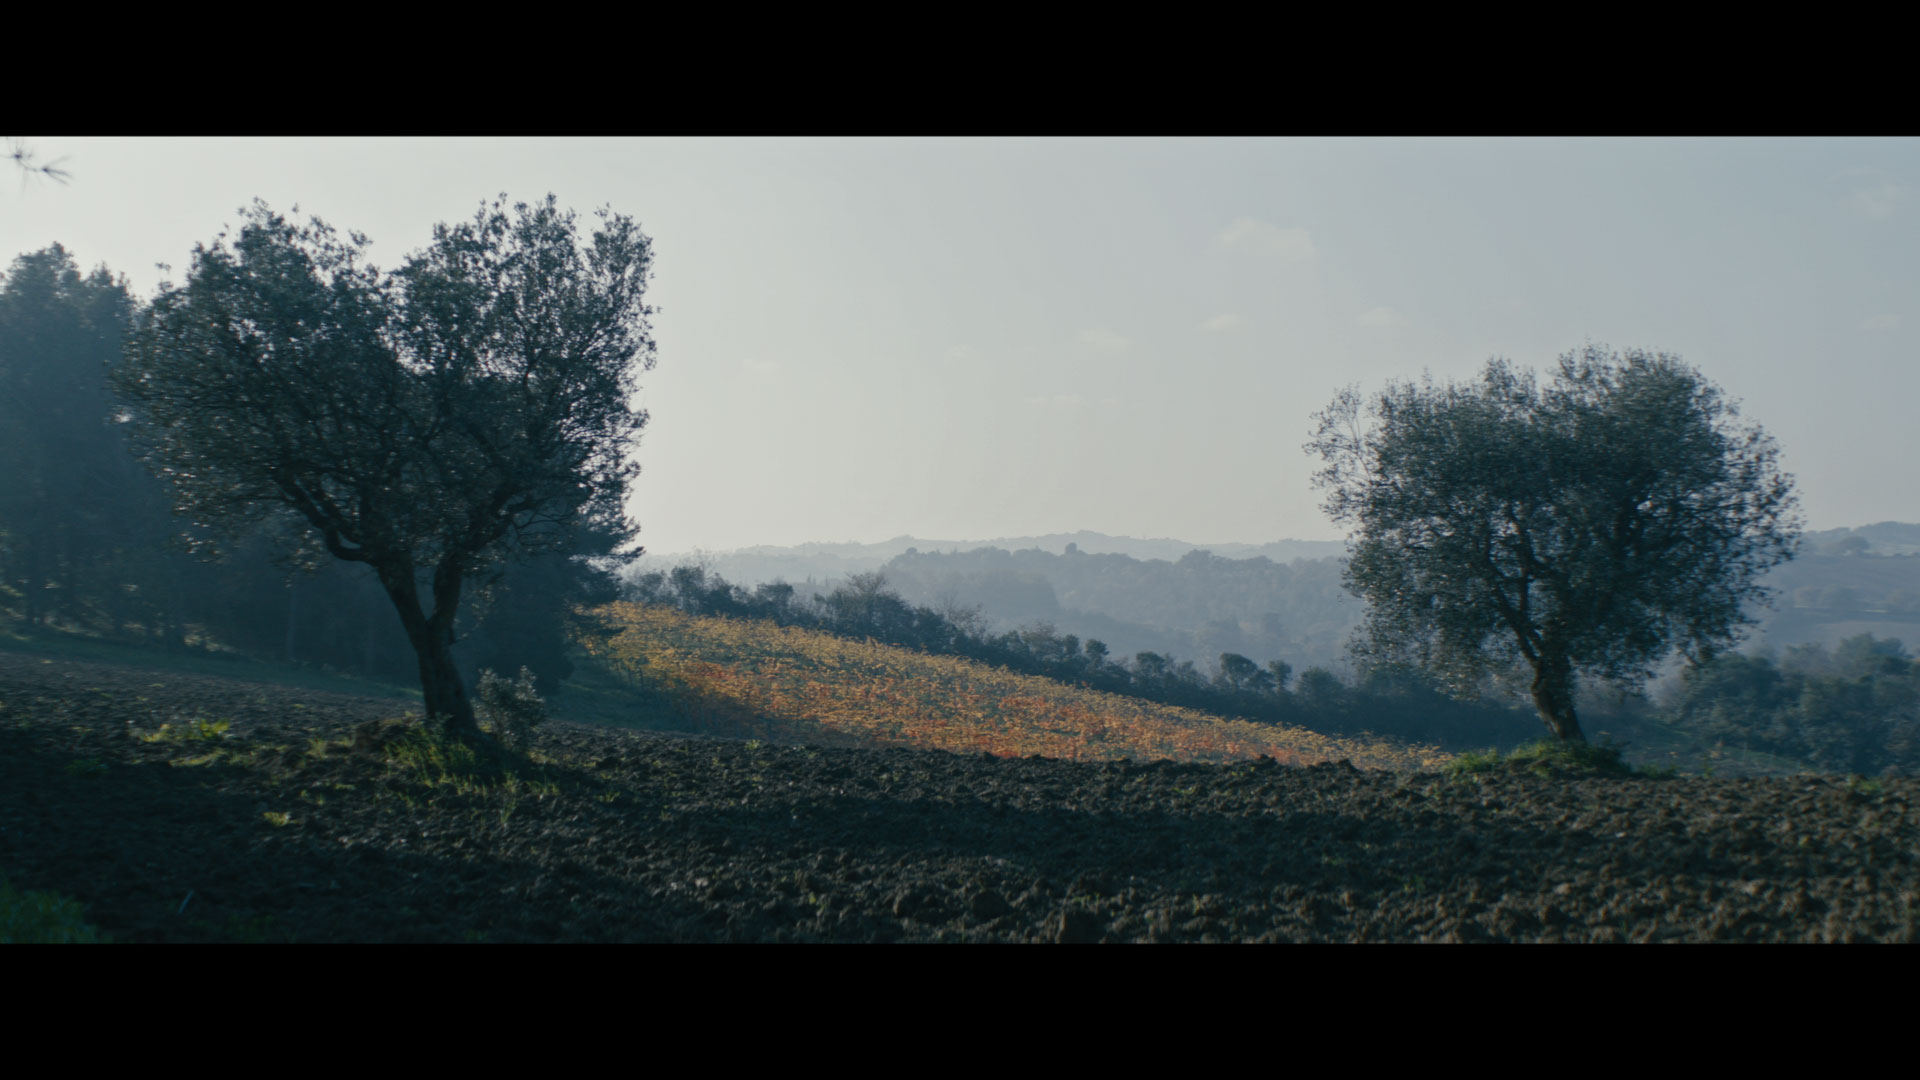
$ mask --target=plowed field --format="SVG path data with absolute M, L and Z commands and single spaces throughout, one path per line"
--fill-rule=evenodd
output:
M 18 889 L 53 890 L 81 901 L 90 920 L 115 941 L 981 941 L 1911 941 L 1920 897 L 1920 780 L 1823 778 L 1550 780 L 1517 773 L 1465 779 L 1324 765 L 1061 762 L 920 751 L 784 746 L 553 723 L 505 764 L 464 764 L 394 717 L 403 702 L 0 652 L 0 870 Z

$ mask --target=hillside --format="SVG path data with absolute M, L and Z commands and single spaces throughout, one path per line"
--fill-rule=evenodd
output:
M 1920 781 L 1547 779 L 1510 771 L 1465 777 L 1272 764 L 1075 763 L 916 751 L 809 748 L 554 723 L 521 755 L 484 763 L 394 718 L 393 700 L 0 652 L 0 871 L 17 890 L 61 893 L 112 941 L 983 941 L 1913 941 Z
M 1380 739 L 1339 739 L 1284 725 L 1258 724 L 1076 687 L 1037 676 L 1015 674 L 957 657 L 937 656 L 763 621 L 691 616 L 661 605 L 615 604 L 595 613 L 619 629 L 615 636 L 589 646 L 597 660 L 643 687 L 666 687 L 682 726 L 690 730 L 812 744 L 933 749 L 1008 757 L 1042 756 L 1072 760 L 1155 759 L 1222 762 L 1267 756 L 1291 765 L 1345 759 L 1364 767 L 1410 769 L 1438 767 L 1449 758 L 1439 750 Z
M 802 594 L 825 593 L 852 574 L 879 570 L 903 600 L 941 610 L 977 607 L 988 628 L 999 632 L 1039 624 L 1106 644 L 1116 658 L 1147 651 L 1195 662 L 1209 673 L 1224 651 L 1263 661 L 1280 658 L 1300 672 L 1314 666 L 1346 671 L 1348 642 L 1365 609 L 1342 585 L 1341 543 L 1285 541 L 1265 545 L 1225 544 L 1208 548 L 1179 541 L 1143 541 L 1084 532 L 960 545 L 902 537 L 879 544 L 807 545 L 791 548 L 763 547 L 700 557 L 714 573 L 746 586 L 779 579 L 801 585 Z M 1761 582 L 1775 593 L 1773 606 L 1756 609 L 1750 647 L 1760 649 L 1819 643 L 1829 647 L 1860 632 L 1920 642 L 1920 525 L 1889 523 L 1807 534 L 1802 556 L 1769 572 Z M 677 557 L 652 555 L 624 572 L 670 569 Z

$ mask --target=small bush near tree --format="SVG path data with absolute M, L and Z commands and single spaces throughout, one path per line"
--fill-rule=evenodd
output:
M 1546 778 L 1619 777 L 1672 778 L 1675 770 L 1655 767 L 1635 768 L 1622 759 L 1623 747 L 1604 743 L 1573 742 L 1556 739 L 1543 739 L 1517 748 L 1504 756 L 1496 750 L 1462 753 L 1450 763 L 1449 770 L 1455 777 L 1501 770 L 1524 771 Z
M 76 901 L 48 891 L 17 891 L 5 878 L 0 878 L 0 944 L 57 943 L 104 943 L 111 939 L 85 921 L 81 905 Z
M 496 737 L 512 745 L 525 745 L 535 728 L 546 720 L 544 700 L 537 692 L 534 685 L 535 677 L 528 667 L 522 666 L 516 678 L 510 680 L 488 669 L 481 672 L 477 684 L 477 711 Z

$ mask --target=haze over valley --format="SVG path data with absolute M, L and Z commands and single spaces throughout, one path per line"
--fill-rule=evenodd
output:
M 624 577 L 694 565 L 742 587 L 785 581 L 805 593 L 829 594 L 855 574 L 879 572 L 905 601 L 938 609 L 977 607 L 994 630 L 1040 625 L 1105 642 L 1118 656 L 1151 651 L 1212 665 L 1222 651 L 1348 672 L 1347 644 L 1365 609 L 1340 583 L 1345 542 L 1284 540 L 1275 542 L 1198 544 L 1167 538 L 1143 540 L 1085 531 L 969 542 L 900 537 L 868 545 L 851 542 L 644 555 L 624 567 Z M 1804 554 L 1764 579 L 1775 601 L 1754 611 L 1760 621 L 1745 646 L 1751 652 L 1814 643 L 1830 646 L 1862 633 L 1920 644 L 1920 524 L 1885 522 L 1806 533 Z
M 1920 504 L 1912 416 L 1920 388 L 1920 139 L 90 138 L 6 139 L 0 220 L 0 941 L 871 942 L 1920 941 Z

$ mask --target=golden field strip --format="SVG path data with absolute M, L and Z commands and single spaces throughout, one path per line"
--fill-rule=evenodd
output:
M 1082 761 L 1131 759 L 1220 762 L 1269 756 L 1287 765 L 1346 759 L 1361 767 L 1407 770 L 1437 768 L 1451 757 L 1439 749 L 1378 739 L 1329 737 L 1295 727 L 1252 723 L 1059 683 L 955 657 L 939 656 L 760 621 L 691 616 L 667 607 L 620 603 L 595 610 L 618 632 L 588 649 L 607 667 L 638 683 L 666 688 L 681 722 L 714 734 L 836 745 L 906 747 L 1013 757 L 1037 756 Z

